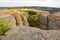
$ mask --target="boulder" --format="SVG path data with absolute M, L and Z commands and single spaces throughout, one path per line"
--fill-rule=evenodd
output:
M 15 27 L 16 25 L 16 21 L 14 17 L 10 15 L 6 14 L 2 14 L 4 13 L 0 14 L 0 19 L 2 19 L 5 21 L 3 22 L 7 22 L 11 24 L 10 25 L 11 27 Z
M 60 28 L 60 14 L 58 13 L 54 13 L 56 14 L 52 14 L 48 16 L 48 25 L 47 29 L 48 29 L 51 30 L 49 29 L 55 30 L 59 30 Z
M 47 20 L 48 22 L 47 18 L 49 14 L 49 12 L 45 11 L 40 11 L 38 12 L 39 16 L 39 28 L 44 29 L 46 29 L 47 25 Z
M 5 36 L 0 36 L 0 40 L 60 40 L 60 30 L 42 30 L 37 28 L 31 27 L 24 27 L 20 26 L 22 27 L 17 27 L 13 28 L 9 31 L 6 32 Z

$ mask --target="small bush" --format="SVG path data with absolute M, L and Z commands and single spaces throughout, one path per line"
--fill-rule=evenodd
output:
M 38 15 L 36 11 L 30 10 L 31 11 L 27 11 L 29 15 L 28 20 L 30 26 L 33 27 L 38 27 L 39 23 L 38 22 Z
M 0 19 L 0 36 L 4 35 L 5 32 L 9 29 L 10 29 L 10 24 L 8 22 L 4 22 L 4 20 L 2 19 Z

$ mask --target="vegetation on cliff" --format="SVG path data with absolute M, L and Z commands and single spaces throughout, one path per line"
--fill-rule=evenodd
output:
M 29 25 L 32 27 L 38 27 L 38 15 L 36 11 L 30 10 L 28 11 L 27 11 L 29 16 L 28 19 Z
M 10 23 L 6 22 L 5 23 L 3 19 L 0 19 L 0 36 L 4 35 L 5 32 L 10 29 Z

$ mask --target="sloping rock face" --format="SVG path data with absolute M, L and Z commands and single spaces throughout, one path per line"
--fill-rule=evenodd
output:
M 23 14 L 27 13 L 26 12 L 18 9 L 3 9 L 5 10 L 0 10 L 0 14 L 3 13 L 1 14 L 6 14 L 7 15 L 8 14 L 14 17 L 16 21 L 16 25 L 19 26 L 28 26 L 29 24 L 27 20 L 27 16 Z M 24 23 L 23 24 L 23 22 L 24 22 Z
M 0 13 L 0 19 L 1 19 L 5 20 L 3 21 L 6 22 L 10 23 L 11 28 L 12 27 L 16 26 L 16 21 L 14 17 L 10 15 L 6 14 L 8 15 L 2 13 L 1 15 Z
M 60 12 L 55 13 L 53 14 L 49 14 L 49 12 L 44 11 L 40 11 L 38 12 L 39 16 L 39 27 L 37 28 L 48 30 L 59 30 L 60 28 Z
M 36 11 L 37 13 L 36 13 L 37 15 L 34 14 L 35 12 L 31 11 L 31 9 L 5 9 L 5 10 L 0 10 L 0 16 L 2 16 L 4 14 L 4 15 L 10 15 L 11 17 L 7 17 L 6 20 L 9 19 L 9 21 L 11 21 L 14 26 L 16 24 L 16 26 L 32 26 L 32 27 L 37 27 L 41 29 L 43 29 L 46 30 L 47 28 L 49 30 L 52 29 L 53 30 L 53 29 L 56 29 L 57 30 L 57 29 L 60 29 L 60 25 L 59 24 L 60 24 L 60 12 L 54 13 L 54 14 L 49 14 L 49 12 L 48 11 L 42 11 L 42 10 L 33 10 Z M 30 10 L 31 12 L 30 13 L 26 11 Z M 32 16 L 31 14 L 33 14 Z M 32 12 L 32 13 L 31 12 Z M 30 14 L 30 15 L 29 15 Z M 5 18 L 5 17 L 4 17 Z M 5 20 L 5 19 L 4 20 Z M 13 21 L 14 20 L 14 21 Z
M 39 16 L 39 28 L 43 29 L 47 29 L 46 28 L 48 24 L 47 25 L 48 21 L 47 18 L 49 14 L 49 12 L 44 11 L 40 11 L 38 12 Z
M 54 13 L 56 14 L 52 14 L 48 16 L 48 22 L 49 20 L 48 25 L 47 29 L 58 30 L 60 29 L 60 13 Z
M 4 34 L 7 36 L 2 36 L 1 35 L 0 40 L 60 40 L 60 30 L 42 30 L 37 28 L 29 27 L 15 27 L 17 28 L 13 28 L 9 31 L 5 33 L 7 34 Z

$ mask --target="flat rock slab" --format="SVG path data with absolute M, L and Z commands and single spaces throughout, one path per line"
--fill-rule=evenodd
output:
M 5 36 L 1 36 L 0 39 L 1 40 L 60 40 L 60 30 L 42 30 L 37 28 L 31 27 L 27 27 L 23 26 L 25 27 L 19 27 L 13 28 L 9 31 L 5 33 Z

